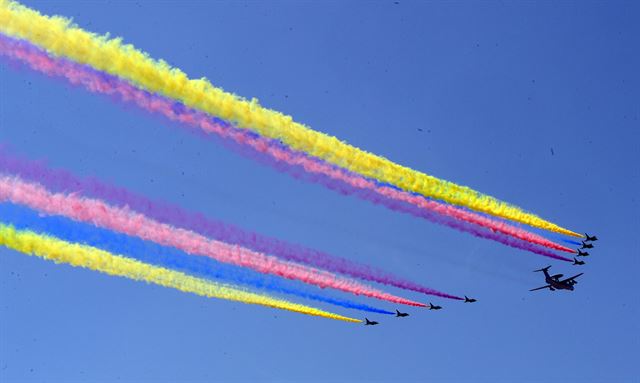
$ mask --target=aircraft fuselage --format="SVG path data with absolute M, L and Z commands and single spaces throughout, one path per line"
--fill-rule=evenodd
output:
M 551 279 L 549 280 L 548 278 L 547 283 L 553 288 L 557 290 L 562 290 L 562 289 L 574 291 L 574 287 L 571 285 L 563 283 L 560 283 L 555 280 Z
M 545 271 L 545 279 L 546 283 L 550 285 L 553 289 L 560 290 L 564 289 L 567 290 L 573 291 L 574 290 L 574 286 L 568 283 L 562 283 L 557 280 L 553 278 Z

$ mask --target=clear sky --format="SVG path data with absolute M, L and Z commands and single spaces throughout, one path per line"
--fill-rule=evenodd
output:
M 541 2 L 421 3 L 401 0 L 381 2 L 266 2 L 24 1 L 44 13 L 67 15 L 88 30 L 116 35 L 196 77 L 206 76 L 216 85 L 293 116 L 298 121 L 407 166 L 471 187 L 525 208 L 570 229 L 598 234 L 600 240 L 582 268 L 512 249 L 294 179 L 233 152 L 215 140 L 204 140 L 155 117 L 26 70 L 0 64 L 0 143 L 31 159 L 43 159 L 81 175 L 96 175 L 109 182 L 265 234 L 370 264 L 438 289 L 479 298 L 473 306 L 387 288 L 395 293 L 445 306 L 438 312 L 407 308 L 409 318 L 370 315 L 382 325 L 368 327 L 196 296 L 48 262 L 0 248 L 0 379 L 4 382 L 38 381 L 147 382 L 273 381 L 278 382 L 513 382 L 638 382 L 640 347 L 638 269 L 639 264 L 640 114 L 640 7 L 637 2 Z M 541 276 L 530 271 L 550 264 L 559 273 L 585 272 L 574 292 L 527 291 L 542 284 Z M 354 297 L 366 303 L 393 310 L 395 306 Z M 319 305 L 352 316 L 364 316 L 359 312 Z

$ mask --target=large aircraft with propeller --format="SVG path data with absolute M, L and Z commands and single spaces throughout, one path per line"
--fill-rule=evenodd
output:
M 545 281 L 547 285 L 529 290 L 534 291 L 548 288 L 552 291 L 559 290 L 567 290 L 574 291 L 574 285 L 578 283 L 575 279 L 584 273 L 580 273 L 569 278 L 562 280 L 563 274 L 550 275 L 548 271 L 552 266 L 548 266 L 533 272 L 538 272 L 542 271 L 545 276 Z

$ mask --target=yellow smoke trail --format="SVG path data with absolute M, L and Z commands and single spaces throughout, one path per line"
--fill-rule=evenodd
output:
M 55 55 L 63 56 L 128 80 L 148 90 L 181 101 L 187 105 L 235 123 L 240 127 L 250 129 L 266 137 L 280 140 L 292 148 L 354 172 L 422 195 L 551 231 L 578 237 L 582 236 L 514 206 L 466 187 L 442 180 L 400 165 L 380 156 L 364 151 L 339 140 L 335 137 L 318 132 L 293 121 L 291 117 L 260 106 L 255 98 L 249 101 L 215 87 L 205 79 L 190 80 L 186 74 L 162 61 L 157 61 L 128 44 L 124 45 L 119 38 L 113 39 L 88 32 L 72 24 L 70 20 L 59 16 L 48 17 L 10 0 L 0 0 L 0 32 L 11 36 L 28 40 Z
M 82 267 L 112 275 L 126 277 L 132 279 L 174 288 L 184 292 L 188 292 L 207 297 L 212 297 L 277 308 L 305 314 L 350 322 L 362 322 L 359 320 L 320 310 L 315 308 L 244 291 L 224 285 L 189 276 L 183 273 L 147 264 L 128 258 L 112 254 L 102 250 L 84 245 L 62 241 L 53 237 L 37 234 L 33 232 L 17 230 L 11 226 L 0 223 L 0 245 L 13 249 L 20 252 L 41 257 L 59 263 L 67 263 L 77 267 Z

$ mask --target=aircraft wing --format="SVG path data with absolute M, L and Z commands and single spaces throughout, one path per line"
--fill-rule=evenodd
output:
M 578 274 L 569 278 L 565 279 L 559 282 L 562 283 L 573 280 L 578 277 L 584 274 L 585 273 L 582 273 Z
M 552 287 L 550 286 L 552 285 L 547 285 L 545 286 L 544 286 L 536 288 L 529 290 L 530 291 L 534 291 L 543 289 L 548 288 Z

